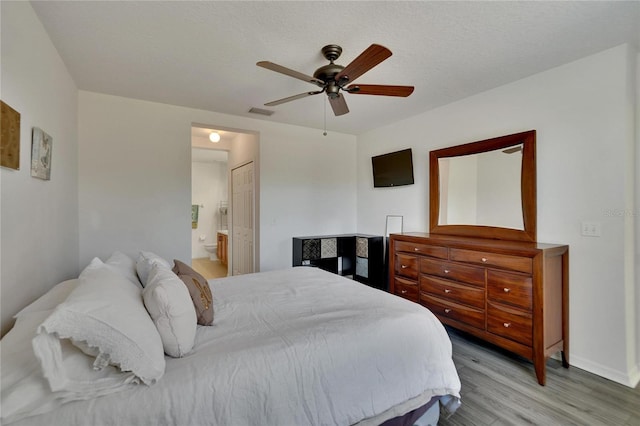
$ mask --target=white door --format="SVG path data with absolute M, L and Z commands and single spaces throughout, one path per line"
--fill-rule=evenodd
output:
M 251 162 L 232 170 L 232 231 L 233 235 L 232 244 L 232 275 L 237 275 L 250 273 L 254 272 L 254 259 L 253 252 L 254 230 L 254 164 Z

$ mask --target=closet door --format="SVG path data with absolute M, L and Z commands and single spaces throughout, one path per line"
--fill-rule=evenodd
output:
M 232 170 L 232 233 L 233 237 L 231 242 L 232 248 L 232 275 L 238 275 L 245 274 L 254 272 L 254 164 L 251 162 Z

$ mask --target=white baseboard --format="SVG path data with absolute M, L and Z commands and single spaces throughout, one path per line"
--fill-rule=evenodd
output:
M 636 365 L 629 374 L 630 378 L 631 387 L 633 388 L 637 387 L 640 382 L 640 366 Z
M 597 375 L 621 384 L 633 388 L 637 386 L 640 381 L 640 368 L 636 365 L 632 370 L 627 372 L 619 371 L 592 361 L 571 354 L 570 359 L 571 365 Z

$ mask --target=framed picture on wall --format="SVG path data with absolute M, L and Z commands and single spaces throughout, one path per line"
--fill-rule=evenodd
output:
M 193 203 L 191 212 L 192 224 L 192 229 L 197 229 L 198 224 L 199 206 L 200 205 L 194 204 Z
M 386 223 L 385 236 L 389 237 L 390 234 L 397 233 L 403 233 L 403 216 L 395 215 L 387 215 L 386 219 Z
M 1 166 L 17 170 L 19 170 L 20 150 L 20 114 L 15 110 L 4 102 L 0 101 L 0 162 Z
M 50 180 L 51 172 L 52 142 L 52 137 L 40 129 L 35 127 L 34 126 L 32 133 L 32 146 L 31 169 L 31 176 L 34 177 L 45 180 Z

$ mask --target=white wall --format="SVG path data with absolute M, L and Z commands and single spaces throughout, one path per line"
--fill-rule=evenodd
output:
M 205 123 L 245 130 L 259 135 L 259 157 L 257 164 L 259 217 L 258 222 L 259 270 L 268 270 L 291 266 L 292 247 L 291 238 L 297 235 L 350 232 L 355 230 L 356 206 L 355 163 L 356 145 L 354 136 L 332 133 L 325 137 L 320 130 L 280 124 L 193 109 L 80 91 L 79 96 L 79 168 L 80 254 L 81 263 L 89 261 L 92 256 L 105 256 L 117 249 L 133 255 L 140 249 L 152 250 L 169 259 L 191 259 L 191 123 Z M 233 158 L 230 152 L 229 165 L 247 158 Z
M 20 170 L 2 168 L 0 173 L 1 195 L 1 275 L 1 291 L 2 335 L 12 323 L 12 316 L 23 306 L 32 301 L 58 282 L 74 277 L 79 273 L 78 257 L 77 138 L 77 89 L 61 59 L 29 3 L 4 1 L 0 3 L 1 17 L 1 99 L 21 114 L 20 139 Z M 32 127 L 38 127 L 53 137 L 51 180 L 46 181 L 30 177 L 31 135 Z
M 288 135 L 279 129 L 270 136 L 270 143 L 264 143 L 265 133 L 261 133 L 260 153 L 261 181 L 260 201 L 261 205 L 261 260 L 262 270 L 292 266 L 292 237 L 314 235 L 352 233 L 356 231 L 356 150 L 355 137 L 331 132 L 325 137 L 320 129 L 308 129 L 296 127 Z
M 227 162 L 222 161 L 204 162 L 193 161 L 191 170 L 192 176 L 192 203 L 200 206 L 197 228 L 192 230 L 192 258 L 202 258 L 211 255 L 204 249 L 204 244 L 216 244 L 217 233 L 218 229 L 227 229 L 227 227 L 221 227 L 220 201 L 228 202 L 228 181 Z M 228 225 L 228 214 L 226 216 Z
M 572 364 L 622 383 L 631 384 L 638 382 L 638 358 L 634 338 L 638 305 L 626 302 L 634 299 L 633 288 L 637 286 L 632 274 L 625 273 L 633 264 L 625 234 L 633 235 L 632 222 L 606 212 L 635 208 L 627 194 L 637 182 L 627 177 L 634 172 L 633 152 L 634 140 L 634 111 L 629 99 L 635 99 L 635 89 L 629 83 L 636 72 L 636 54 L 629 46 L 623 45 L 376 130 L 360 136 L 358 142 L 358 232 L 382 233 L 386 214 L 404 214 L 405 231 L 428 231 L 428 154 L 430 150 L 533 129 L 537 129 L 538 211 L 538 241 L 570 244 L 570 355 Z M 413 148 L 416 185 L 382 191 L 372 188 L 370 156 L 402 148 L 408 145 Z M 581 237 L 580 223 L 583 219 L 602 223 L 602 238 Z

